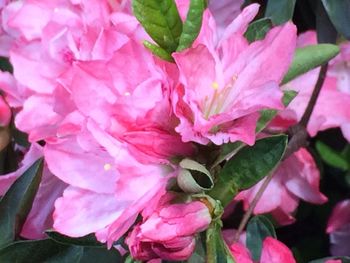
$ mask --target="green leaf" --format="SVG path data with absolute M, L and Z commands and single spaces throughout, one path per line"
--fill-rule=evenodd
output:
M 105 247 L 105 245 L 96 240 L 95 236 L 94 234 L 90 234 L 83 237 L 77 238 L 72 238 L 51 230 L 47 230 L 49 231 L 45 231 L 46 235 L 51 239 L 58 243 L 64 244 L 67 245 L 77 245 L 87 247 Z
M 317 1 L 316 4 L 317 5 L 316 10 L 316 21 L 317 41 L 319 43 L 329 43 L 333 44 L 336 43 L 337 33 L 337 32 L 334 26 L 330 20 L 328 15 L 321 1 Z
M 260 215 L 261 216 L 256 216 L 252 218 L 249 222 L 247 226 L 247 231 L 246 244 L 252 255 L 252 257 L 254 261 L 259 261 L 260 259 L 262 247 L 263 242 L 266 237 L 270 236 L 276 238 L 276 234 L 273 226 L 271 222 L 265 217 Z
M 282 85 L 309 71 L 310 70 L 322 65 L 326 63 L 333 58 L 339 54 L 339 47 L 335 45 L 331 44 L 321 44 L 317 45 L 312 45 L 297 49 L 292 63 L 287 73 L 282 81 Z
M 190 47 L 198 36 L 201 29 L 203 16 L 203 13 L 206 8 L 207 4 L 207 0 L 191 0 L 190 5 L 185 22 L 183 26 L 183 30 L 179 41 L 179 46 L 177 47 L 177 51 L 181 51 Z
M 133 12 L 135 16 L 153 40 L 163 49 L 170 53 L 174 52 L 177 47 L 179 42 L 179 38 L 182 32 L 182 22 L 178 12 L 177 7 L 174 0 L 133 0 L 132 3 Z
M 322 2 L 327 12 L 330 19 L 337 30 L 348 39 L 350 39 L 350 7 L 350 1 L 348 0 L 322 0 Z
M 210 173 L 205 166 L 193 160 L 185 158 L 178 164 L 182 168 L 177 177 L 177 182 L 179 187 L 186 193 L 202 193 L 200 192 L 211 190 L 213 186 L 213 181 L 212 177 Z
M 271 19 L 267 18 L 263 18 L 253 22 L 248 26 L 247 30 L 244 35 L 249 42 L 249 43 L 254 42 L 254 41 L 263 39 L 267 33 L 271 28 L 272 27 L 272 23 Z
M 261 113 L 260 117 L 258 121 L 256 129 L 256 133 L 257 133 L 261 132 L 276 115 L 277 115 L 278 111 L 269 109 L 270 110 L 262 110 Z M 283 102 L 284 106 L 286 106 L 287 107 L 292 100 L 296 97 L 297 93 L 296 91 L 290 90 L 286 90 L 288 91 L 284 91 Z
M 109 250 L 102 248 L 96 248 L 77 246 L 70 246 L 57 243 L 50 239 L 45 239 L 43 240 L 25 241 L 21 241 L 13 243 L 4 248 L 0 249 L 0 262 L 9 263 L 15 262 L 18 263 L 39 262 L 52 263 L 69 263 L 73 262 L 78 263 L 94 263 L 98 262 L 109 263 L 122 262 L 122 258 L 116 249 Z
M 206 231 L 206 246 L 207 258 L 206 262 L 215 263 L 235 263 L 235 260 L 233 259 L 229 249 L 226 244 L 222 237 L 221 232 L 221 222 L 218 220 L 212 222 L 209 227 Z
M 55 263 L 60 263 L 79 262 L 83 248 L 74 246 L 67 246 L 56 243 L 49 239 L 44 240 L 28 241 L 19 241 L 1 249 L 0 252 L 0 262 L 9 263 L 13 262 L 20 263 L 36 262 Z
M 143 43 L 144 46 L 156 56 L 158 56 L 160 58 L 169 62 L 174 62 L 174 60 L 170 54 L 167 51 L 160 47 L 151 43 L 150 42 L 145 40 Z
M 247 146 L 242 149 L 231 159 L 226 163 L 220 172 L 213 188 L 208 194 L 216 200 L 220 200 L 224 207 L 231 201 L 240 189 L 247 189 L 254 185 L 266 176 L 278 165 L 282 158 L 287 145 L 287 135 L 279 135 L 258 140 L 253 146 Z
M 316 147 L 317 151 L 324 162 L 331 166 L 338 168 L 345 171 L 349 169 L 349 165 L 347 161 L 342 155 L 340 152 L 337 152 L 327 145 L 320 141 L 316 141 Z
M 17 179 L 2 198 L 0 202 L 0 241 L 0 247 L 5 246 L 14 241 L 20 232 L 27 216 L 30 211 L 42 177 L 43 160 L 39 159 Z
M 333 258 L 333 260 L 340 259 L 342 263 L 350 263 L 350 257 L 326 257 L 328 258 L 324 258 L 310 261 L 309 263 L 324 263 L 328 260 L 332 260 Z
M 270 17 L 274 25 L 279 25 L 284 23 L 292 19 L 296 0 L 268 0 L 268 1 L 265 13 L 265 17 Z
M 13 67 L 9 61 L 9 59 L 5 57 L 0 57 L 0 70 L 2 71 L 6 71 L 12 73 L 13 73 Z

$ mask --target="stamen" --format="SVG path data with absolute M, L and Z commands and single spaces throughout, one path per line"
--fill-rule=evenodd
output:
M 217 82 L 213 82 L 212 84 L 212 88 L 215 90 L 217 90 L 219 88 L 219 84 Z
M 104 168 L 105 171 L 107 171 L 111 169 L 112 167 L 113 166 L 109 163 L 106 163 L 103 168 Z

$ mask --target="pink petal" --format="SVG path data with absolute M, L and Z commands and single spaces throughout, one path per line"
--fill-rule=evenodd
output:
M 260 263 L 296 263 L 296 262 L 291 251 L 284 244 L 277 240 L 273 238 L 269 237 L 267 237 L 263 242 L 262 254 L 261 255 Z

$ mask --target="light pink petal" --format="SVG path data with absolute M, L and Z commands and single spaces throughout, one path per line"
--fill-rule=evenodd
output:
M 62 197 L 57 199 L 55 203 L 55 209 L 53 217 L 54 219 L 54 229 L 63 234 L 73 237 L 79 237 L 96 232 L 106 227 L 114 221 L 131 203 L 126 200 L 121 200 L 113 194 L 107 194 L 97 193 L 73 187 L 68 187 L 63 193 Z
M 115 165 L 114 160 L 107 152 L 92 143 L 86 140 L 88 145 L 83 146 L 92 148 L 84 150 L 74 137 L 68 139 L 64 139 L 55 144 L 47 144 L 44 149 L 45 155 L 45 159 L 51 172 L 67 184 L 98 193 L 112 194 L 115 190 L 115 184 L 118 177 L 118 172 Z
M 283 166 L 280 171 L 283 175 L 285 179 L 285 184 L 288 190 L 295 195 L 300 198 L 308 202 L 319 204 L 326 202 L 328 200 L 319 190 L 320 173 L 312 156 L 307 150 L 302 148 L 297 152 L 286 160 L 284 161 Z
M 53 224 L 53 220 L 52 216 L 54 209 L 54 203 L 62 194 L 67 185 L 61 181 L 49 172 L 45 166 L 43 173 L 42 181 L 41 182 L 31 210 L 27 217 L 25 222 L 22 228 L 21 236 L 30 239 L 41 239 L 46 237 L 44 231 L 52 228 Z
M 15 121 L 16 127 L 25 132 L 29 133 L 29 141 L 34 142 L 54 135 L 56 131 L 58 122 L 62 119 L 53 109 L 53 104 L 54 98 L 49 96 L 33 95 L 26 100 L 21 111 L 17 115 Z

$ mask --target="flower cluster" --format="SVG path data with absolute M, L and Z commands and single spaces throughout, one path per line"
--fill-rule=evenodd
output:
M 309 32 L 298 36 L 292 21 L 272 28 L 263 39 L 250 42 L 244 37 L 249 24 L 259 12 L 259 5 L 253 4 L 246 7 L 240 12 L 241 0 L 227 9 L 228 1 L 213 1 L 204 12 L 201 30 L 190 48 L 172 53 L 173 63 L 161 60 L 143 46 L 142 41 L 149 38 L 139 22 L 133 15 L 130 1 L 111 0 L 22 0 L 18 1 L 2 1 L 0 38 L 5 44 L 1 46 L 0 55 L 8 57 L 13 67 L 13 74 L 0 72 L 0 87 L 5 100 L 0 97 L 0 126 L 7 126 L 11 118 L 10 106 L 14 113 L 14 123 L 17 129 L 28 134 L 30 149 L 20 149 L 25 154 L 18 170 L 0 177 L 0 195 L 4 195 L 14 182 L 39 158 L 43 157 L 45 162 L 42 180 L 30 212 L 19 235 L 28 239 L 40 239 L 45 237 L 44 230 L 51 229 L 73 238 L 93 234 L 110 248 L 123 237 L 132 257 L 137 260 L 187 260 L 195 250 L 197 234 L 207 229 L 218 220 L 220 204 L 209 196 L 185 189 L 178 176 L 185 171 L 190 173 L 216 174 L 208 165 L 222 144 L 241 142 L 253 146 L 258 138 L 265 138 L 270 131 L 284 131 L 300 120 L 310 97 L 320 69 L 315 69 L 281 87 L 281 82 L 291 64 L 296 46 L 315 44 L 315 32 Z M 291 224 L 300 199 L 318 205 L 328 200 L 319 190 L 320 175 L 312 155 L 302 147 L 282 162 L 270 184 L 255 208 L 254 214 L 271 213 L 280 224 Z M 344 45 L 339 56 L 332 61 L 320 98 L 307 128 L 311 136 L 322 130 L 332 127 L 341 127 L 345 137 L 350 140 L 350 113 L 345 107 L 350 104 L 349 83 L 349 47 Z M 264 239 L 260 262 L 296 262 L 292 254 L 286 246 L 272 237 Z M 279 110 L 279 114 L 268 126 L 265 133 L 256 134 L 257 124 L 262 110 Z M 243 242 L 230 245 L 231 254 L 239 262 L 253 262 Z M 251 188 L 241 191 L 232 202 L 243 201 L 246 210 L 249 206 L 263 181 Z M 283 91 L 295 90 L 299 93 L 286 109 L 282 102 Z M 189 0 L 177 0 L 180 18 L 185 21 L 189 6 Z M 346 230 L 332 220 L 328 229 L 335 238 L 338 232 Z M 192 169 L 180 166 L 183 159 L 189 159 L 199 166 Z M 340 100 L 344 108 L 335 106 Z

